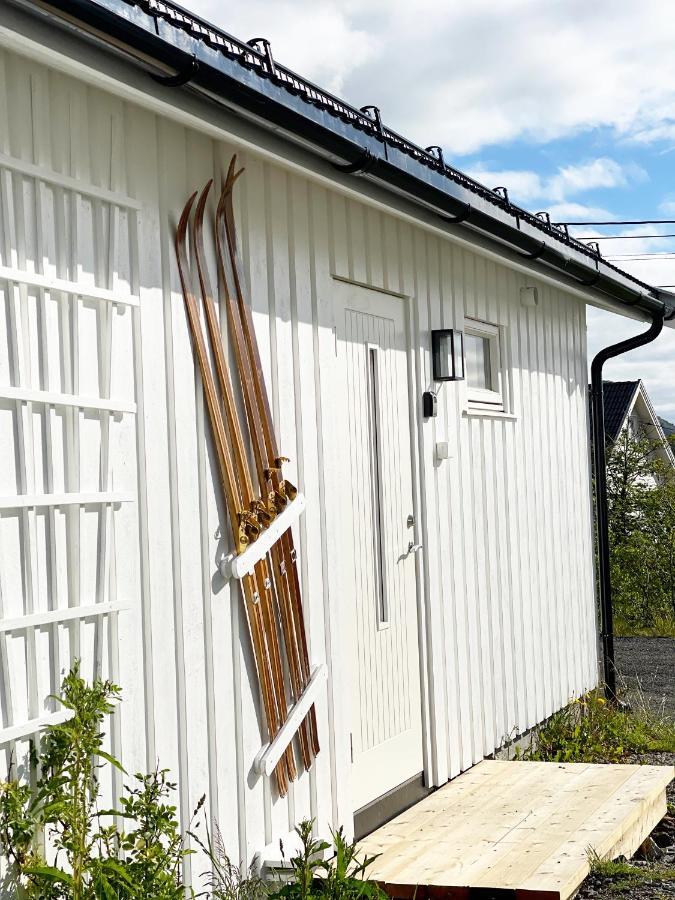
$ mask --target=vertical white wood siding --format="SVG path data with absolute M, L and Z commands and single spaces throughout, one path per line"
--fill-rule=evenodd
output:
M 187 196 L 212 176 L 221 178 L 233 148 L 4 50 L 0 57 L 0 265 L 27 273 L 23 283 L 0 271 L 0 498 L 49 493 L 124 494 L 125 504 L 101 500 L 0 510 L 0 616 L 7 618 L 104 602 L 127 603 L 130 609 L 65 625 L 35 626 L 0 634 L 2 729 L 39 717 L 70 655 L 82 655 L 87 675 L 97 670 L 120 679 L 125 697 L 112 737 L 128 769 L 165 765 L 176 775 L 185 822 L 203 792 L 232 855 L 246 859 L 309 814 L 324 824 L 350 820 L 343 658 L 338 612 L 340 541 L 332 395 L 343 388 L 336 375 L 331 275 L 406 295 L 413 337 L 413 380 L 417 397 L 430 385 L 429 329 L 463 324 L 466 315 L 504 326 L 514 418 L 466 416 L 464 385 L 447 383 L 439 393 L 439 418 L 422 423 L 417 410 L 410 410 L 419 456 L 414 461 L 423 543 L 420 603 L 428 776 L 438 784 L 490 753 L 511 733 L 530 727 L 597 682 L 587 446 L 585 316 L 582 302 L 540 282 L 538 309 L 520 306 L 519 287 L 532 281 L 427 231 L 249 155 L 236 198 L 255 318 L 282 451 L 292 458 L 288 474 L 309 500 L 298 533 L 312 659 L 329 662 L 329 693 L 318 709 L 322 751 L 311 773 L 303 775 L 284 801 L 250 771 L 261 740 L 260 710 L 249 643 L 238 594 L 218 574 L 217 559 L 223 551 L 210 445 L 174 261 L 172 230 Z M 41 288 L 38 276 L 87 286 L 95 298 Z M 29 392 L 74 393 L 89 399 L 81 410 Z M 448 439 L 452 458 L 436 465 L 433 445 Z

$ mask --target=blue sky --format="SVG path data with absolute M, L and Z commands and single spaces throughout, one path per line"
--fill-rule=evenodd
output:
M 377 104 L 386 124 L 422 145 L 441 144 L 447 160 L 491 186 L 506 185 L 513 200 L 535 211 L 549 209 L 556 220 L 675 218 L 675 17 L 671 0 L 471 0 L 339 0 L 249 0 L 244 4 L 224 4 L 219 0 L 183 0 L 184 4 L 240 38 L 267 36 L 278 60 L 358 106 Z M 658 412 L 675 422 L 675 330 L 669 329 L 657 342 L 606 367 L 608 378 L 643 378 Z M 675 239 L 640 238 L 602 243 L 604 253 L 622 267 L 653 285 L 675 284 L 675 259 L 653 257 L 653 253 L 675 252 Z M 591 309 L 588 316 L 589 352 L 642 329 L 640 323 Z M 675 226 L 657 226 L 576 229 L 578 234 L 648 235 L 675 232 Z

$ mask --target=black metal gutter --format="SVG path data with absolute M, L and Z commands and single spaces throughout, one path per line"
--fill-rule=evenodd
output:
M 611 576 L 606 466 L 606 439 L 604 413 L 603 366 L 606 361 L 651 342 L 661 333 L 664 325 L 664 314 L 656 314 L 647 331 L 603 349 L 594 357 L 591 367 L 591 387 L 590 391 L 593 461 L 594 465 L 597 550 L 598 558 L 598 586 L 601 621 L 601 637 L 604 681 L 607 698 L 614 703 L 617 699 Z
M 511 203 L 504 188 L 491 190 L 446 164 L 438 148 L 421 149 L 384 126 L 376 108 L 357 110 L 275 62 L 265 41 L 249 46 L 166 0 L 33 0 L 32 6 L 48 10 L 117 49 L 126 50 L 147 66 L 154 64 L 165 73 L 168 67 L 175 76 L 158 80 L 179 89 L 194 89 L 226 104 L 314 150 L 344 172 L 366 178 L 437 213 L 442 220 L 465 231 L 485 235 L 498 246 L 505 244 L 526 260 L 537 260 L 583 285 L 650 316 L 669 313 L 675 309 L 673 297 L 621 271 L 558 226 Z

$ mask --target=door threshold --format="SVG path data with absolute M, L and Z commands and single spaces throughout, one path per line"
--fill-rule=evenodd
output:
M 426 797 L 434 789 L 424 786 L 424 772 L 420 773 L 367 804 L 354 813 L 354 829 L 355 839 L 359 840 L 407 809 Z

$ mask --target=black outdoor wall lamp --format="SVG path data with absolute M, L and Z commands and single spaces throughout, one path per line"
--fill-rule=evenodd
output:
M 432 377 L 434 382 L 442 383 L 448 381 L 465 380 L 463 332 L 455 329 L 441 329 L 431 331 L 432 341 Z M 437 396 L 435 392 L 428 391 L 423 394 L 423 418 L 430 418 L 437 415 Z
M 438 382 L 464 380 L 465 376 L 464 359 L 464 349 L 463 332 L 455 329 L 442 329 L 440 330 L 432 330 L 432 369 L 433 381 Z

